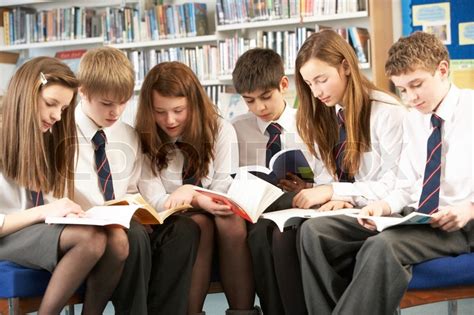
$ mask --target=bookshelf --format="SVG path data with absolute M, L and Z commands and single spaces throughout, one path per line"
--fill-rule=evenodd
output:
M 26 43 L 14 45 L 0 45 L 0 51 L 12 51 L 20 53 L 24 57 L 35 56 L 41 54 L 53 55 L 58 51 L 71 49 L 109 45 L 123 50 L 129 54 L 136 52 L 141 56 L 151 53 L 168 53 L 175 48 L 191 55 L 186 59 L 195 59 L 209 52 L 212 47 L 216 47 L 218 52 L 220 43 L 233 38 L 242 41 L 242 38 L 254 39 L 257 33 L 271 31 L 291 32 L 298 28 L 314 28 L 315 24 L 339 27 L 359 26 L 369 29 L 371 40 L 370 50 L 370 63 L 360 65 L 378 86 L 388 89 L 389 83 L 384 74 L 384 64 L 387 52 L 393 40 L 392 25 L 392 7 L 384 1 L 376 0 L 351 0 L 352 3 L 357 3 L 362 10 L 351 12 L 311 16 L 307 14 L 298 17 L 278 18 L 265 20 L 219 25 L 219 11 L 214 0 L 197 1 L 207 3 L 207 14 L 208 34 L 203 36 L 164 38 L 152 40 L 148 38 L 141 40 L 136 38 L 128 42 L 117 43 L 104 41 L 104 36 L 98 37 L 50 41 L 37 43 Z M 58 8 L 70 8 L 76 6 L 96 9 L 97 15 L 109 8 L 118 8 L 125 5 L 137 8 L 136 11 L 143 12 L 150 1 L 146 0 L 105 0 L 98 3 L 91 0 L 61 1 L 32 0 L 28 1 L 14 1 L 6 0 L 1 2 L 0 9 L 21 5 L 39 10 L 48 10 Z M 200 75 L 201 82 L 205 85 L 230 85 L 231 79 L 229 73 L 216 73 L 214 68 L 212 74 Z M 286 71 L 290 77 L 294 72 L 291 68 Z M 330 0 L 331 5 L 342 0 Z M 214 60 L 209 63 L 220 63 L 220 60 Z M 178 4 L 185 3 L 179 1 L 169 2 Z M 238 0 L 232 0 L 232 4 L 236 2 L 243 2 Z M 239 51 L 234 58 L 244 51 Z M 205 64 L 205 68 L 213 66 Z M 141 72 L 146 73 L 146 69 Z

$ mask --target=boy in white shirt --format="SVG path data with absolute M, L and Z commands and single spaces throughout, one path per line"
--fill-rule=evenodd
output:
M 249 109 L 248 113 L 236 117 L 232 122 L 237 134 L 239 145 L 239 166 L 257 165 L 268 167 L 269 160 L 276 152 L 286 149 L 298 149 L 307 153 L 306 145 L 298 134 L 296 126 L 296 109 L 287 104 L 283 96 L 289 85 L 288 77 L 285 76 L 283 63 L 281 57 L 271 49 L 256 48 L 248 51 L 239 57 L 233 72 L 233 81 L 235 89 L 244 99 Z M 264 313 L 273 314 L 283 314 L 283 297 L 290 302 L 294 314 L 304 313 L 304 302 L 301 285 L 295 284 L 296 289 L 289 292 L 280 292 L 283 288 L 279 289 L 274 265 L 279 261 L 275 256 L 295 257 L 294 261 L 289 259 L 283 269 L 292 269 L 299 275 L 299 266 L 295 249 L 296 235 L 296 230 L 289 230 L 281 233 L 272 221 L 265 219 L 259 219 L 257 223 L 249 227 L 248 241 L 252 254 L 257 293 Z M 294 192 L 312 186 L 295 175 L 291 174 L 286 179 L 280 181 L 279 186 L 289 192 L 285 194 L 269 207 L 266 212 L 291 208 Z M 305 156 L 311 166 L 315 164 L 309 153 Z M 320 174 L 321 170 L 315 170 L 315 174 Z M 303 311 L 296 310 L 300 305 Z
M 76 173 L 74 200 L 85 209 L 102 204 L 108 200 L 121 198 L 130 193 L 142 192 L 143 196 L 158 210 L 158 197 L 156 192 L 160 191 L 162 183 L 159 177 L 143 177 L 142 170 L 146 175 L 141 147 L 137 133 L 132 127 L 119 120 L 134 90 L 134 74 L 132 65 L 120 50 L 108 46 L 88 51 L 81 60 L 78 76 L 80 83 L 79 92 L 81 100 L 76 109 L 76 121 L 79 149 Z M 185 217 L 176 216 L 168 219 L 164 224 L 154 227 L 154 232 L 149 235 L 150 229 L 133 220 L 129 230 L 108 229 L 108 241 L 122 244 L 122 255 L 127 258 L 121 278 L 112 298 L 116 314 L 186 314 L 187 299 L 182 297 L 188 293 L 192 268 L 199 239 L 199 231 L 193 221 Z M 154 280 L 149 284 L 151 271 L 155 274 Z M 155 308 L 156 304 L 160 305 L 159 313 Z
M 461 90 L 449 82 L 449 55 L 443 44 L 433 35 L 417 31 L 408 37 L 400 39 L 389 51 L 389 57 L 385 67 L 387 74 L 399 90 L 405 102 L 411 109 L 404 122 L 404 141 L 396 189 L 384 199 L 370 204 L 362 209 L 362 214 L 379 216 L 416 211 L 433 214 L 432 225 L 395 227 L 380 233 L 376 232 L 373 224 L 368 220 L 357 221 L 351 218 L 335 217 L 308 221 L 301 227 L 301 258 L 305 298 L 309 313 L 326 314 L 393 314 L 402 298 L 411 278 L 411 265 L 435 258 L 471 252 L 474 247 L 473 222 L 474 214 L 473 197 L 472 136 L 473 132 L 472 105 L 474 98 L 474 90 Z

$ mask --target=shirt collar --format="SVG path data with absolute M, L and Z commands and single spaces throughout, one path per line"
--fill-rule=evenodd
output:
M 282 127 L 285 132 L 293 132 L 296 130 L 295 117 L 294 113 L 295 109 L 291 107 L 285 102 L 285 106 L 284 110 L 278 120 L 268 122 L 264 121 L 258 117 L 256 117 L 258 127 L 262 134 L 265 134 L 266 130 L 267 127 L 272 123 L 277 123 Z
M 453 84 L 452 83 L 448 91 L 448 92 L 438 107 L 436 111 L 436 115 L 443 119 L 443 121 L 451 121 L 456 109 L 456 107 L 459 101 L 460 94 L 460 90 Z
M 78 128 L 79 132 L 81 132 L 83 136 L 87 142 L 91 143 L 93 138 L 98 130 L 102 129 L 106 135 L 108 140 L 110 133 L 109 128 L 99 128 L 92 119 L 87 116 L 84 112 L 82 108 L 82 102 L 79 102 L 76 108 L 75 113 L 76 124 Z

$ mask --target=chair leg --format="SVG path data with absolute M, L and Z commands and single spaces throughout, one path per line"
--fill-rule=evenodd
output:
M 20 311 L 19 303 L 18 298 L 8 298 L 8 309 L 9 315 L 22 315 Z
M 401 308 L 399 307 L 398 306 L 395 312 L 395 315 L 401 315 Z
M 448 315 L 457 315 L 458 313 L 458 305 L 457 300 L 451 300 L 449 301 L 448 302 Z
M 69 304 L 71 305 L 66 305 L 64 309 L 65 313 L 65 315 L 74 315 L 75 313 L 74 304 Z

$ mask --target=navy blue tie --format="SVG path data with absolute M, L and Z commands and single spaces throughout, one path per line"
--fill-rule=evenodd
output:
M 347 142 L 347 137 L 345 125 L 345 120 L 344 116 L 343 109 L 340 109 L 337 114 L 339 130 L 339 139 L 334 150 L 333 151 L 334 157 L 336 164 L 336 175 L 339 182 L 354 182 L 354 179 L 350 177 L 348 173 L 344 172 L 343 167 L 343 161 L 345 153 L 345 150 Z
M 273 156 L 274 155 L 281 150 L 281 141 L 280 136 L 282 132 L 282 127 L 277 123 L 272 123 L 268 125 L 266 129 L 269 134 L 269 139 L 267 143 L 266 150 L 266 165 L 268 168 L 270 160 Z
M 109 165 L 105 150 L 106 136 L 103 130 L 98 130 L 92 139 L 95 147 L 95 156 L 96 168 L 99 180 L 99 184 L 103 195 L 106 201 L 110 200 L 115 199 L 114 192 L 112 176 Z
M 44 205 L 44 201 L 42 191 L 31 191 L 31 190 L 29 191 L 30 193 L 33 204 L 35 207 L 39 206 Z
M 434 113 L 431 118 L 431 123 L 433 127 L 433 130 L 427 142 L 427 160 L 423 180 L 423 186 L 421 196 L 420 196 L 418 212 L 429 214 L 436 212 L 439 206 L 439 195 L 441 171 L 441 156 L 442 142 L 441 133 L 442 119 Z

